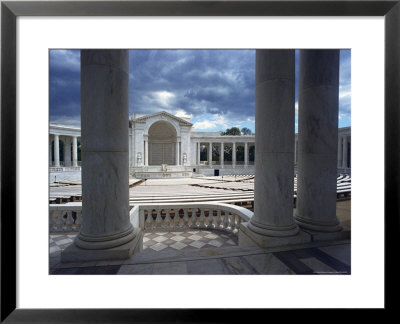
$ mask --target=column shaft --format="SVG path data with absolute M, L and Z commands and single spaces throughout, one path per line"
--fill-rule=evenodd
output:
M 53 156 L 52 143 L 51 136 L 53 135 L 50 135 L 49 146 L 49 166 L 52 166 Z
M 235 168 L 236 164 L 236 144 L 234 141 L 232 144 L 232 167 Z
M 208 155 L 209 166 L 211 169 L 212 165 L 212 144 L 211 141 L 209 144 Z
M 73 167 L 77 167 L 78 165 L 78 152 L 77 137 L 75 136 L 73 136 L 73 140 L 72 144 L 73 148 L 72 153 L 72 163 Z
M 81 50 L 81 106 L 82 136 L 82 211 L 83 221 L 81 230 L 75 241 L 76 246 L 84 249 L 99 250 L 121 246 L 133 240 L 136 234 L 130 221 L 129 212 L 129 153 L 128 120 L 129 116 L 128 105 L 128 91 L 129 67 L 128 50 Z
M 197 165 L 200 165 L 201 158 L 200 154 L 201 150 L 201 144 L 199 141 L 197 144 Z
M 176 155 L 176 165 L 180 165 L 180 161 L 179 146 L 179 142 L 177 139 L 176 146 L 176 153 L 175 151 Z
M 293 179 L 294 149 L 295 93 L 295 63 L 294 50 L 256 50 L 256 95 L 255 118 L 256 122 L 255 141 L 255 187 L 254 214 L 249 225 L 249 229 L 259 234 L 271 237 L 291 236 L 298 233 L 298 228 L 293 219 L 293 205 L 294 183 Z
M 60 162 L 59 145 L 59 135 L 54 135 L 54 166 L 56 167 L 60 167 Z
M 340 134 L 338 137 L 338 156 L 337 167 L 339 168 L 343 167 L 342 166 L 343 160 L 342 162 L 343 156 L 342 140 L 342 136 Z
M 220 153 L 220 162 L 221 168 L 224 168 L 224 143 L 221 143 L 220 146 L 221 146 Z
M 297 205 L 295 219 L 300 226 L 306 229 L 327 232 L 339 231 L 341 227 L 336 215 L 337 158 L 339 73 L 339 50 L 300 50 L 299 98 L 299 154 L 297 192 Z
M 347 163 L 347 159 L 348 155 L 347 156 L 348 150 L 348 143 L 347 136 L 343 136 L 343 146 L 342 155 L 343 157 L 342 162 L 342 166 L 343 168 L 347 168 L 348 167 Z
M 248 144 L 249 143 L 245 142 L 244 147 L 244 162 L 246 168 L 248 165 Z
M 148 140 L 147 138 L 144 142 L 144 153 L 145 153 L 143 158 L 144 158 L 143 164 L 146 166 L 150 165 L 149 164 L 149 149 Z

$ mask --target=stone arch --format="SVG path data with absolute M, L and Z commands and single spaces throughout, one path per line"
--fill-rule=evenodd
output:
M 174 125 L 168 121 L 164 120 L 159 120 L 151 124 L 151 125 L 148 129 L 148 136 L 149 158 L 149 165 L 159 165 L 164 164 L 173 165 L 177 164 L 176 157 L 176 146 L 178 134 L 176 129 Z
M 144 136 L 148 136 L 150 128 L 155 124 L 161 122 L 165 122 L 169 124 L 175 129 L 176 135 L 176 136 L 180 137 L 180 129 L 178 125 L 176 124 L 175 120 L 169 118 L 164 116 L 165 115 L 160 115 L 162 116 L 157 116 L 157 118 L 154 117 L 147 120 L 146 125 L 143 132 Z

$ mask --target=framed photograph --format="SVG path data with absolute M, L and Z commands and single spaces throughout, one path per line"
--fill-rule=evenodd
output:
M 142 321 L 150 318 L 155 321 L 169 321 L 179 319 L 186 321 L 210 320 L 202 308 L 230 308 L 234 317 L 238 308 L 246 309 L 335 307 L 388 308 L 393 303 L 384 297 L 391 288 L 382 284 L 394 278 L 384 258 L 399 229 L 398 179 L 399 123 L 400 4 L 396 1 L 267 1 L 238 1 L 96 1 L 90 2 L 70 1 L 1 1 L 1 291 L 1 321 L 12 322 L 28 321 L 71 322 L 105 321 L 110 322 Z M 358 144 L 352 164 L 363 167 L 354 170 L 355 181 L 351 187 L 357 194 L 352 202 L 352 214 L 356 209 L 355 230 L 352 234 L 352 270 L 348 280 L 332 276 L 321 281 L 325 285 L 316 285 L 309 276 L 290 283 L 282 276 L 267 280 L 254 276 L 184 276 L 107 276 L 55 276 L 43 271 L 47 267 L 48 251 L 39 251 L 40 246 L 48 245 L 48 204 L 39 203 L 40 197 L 48 194 L 49 82 L 49 49 L 72 49 L 98 48 L 125 49 L 178 49 L 341 48 L 351 49 L 352 89 L 352 124 L 356 129 L 354 143 Z M 183 152 L 183 144 L 161 143 L 174 153 L 166 158 L 146 155 L 146 150 L 132 155 L 136 163 L 156 159 L 186 162 L 194 158 Z M 341 300 L 327 299 L 322 305 L 307 295 L 310 284 L 317 291 L 337 293 L 341 287 L 351 292 Z M 347 305 L 345 298 L 356 299 L 352 292 L 360 288 L 371 277 L 371 295 Z M 214 312 L 213 321 L 226 321 L 225 311 Z M 73 147 L 80 145 L 71 141 L 70 162 L 78 165 Z M 298 294 L 289 293 L 291 288 L 308 296 L 300 304 Z M 374 256 L 375 263 L 368 262 L 364 247 Z M 261 291 L 268 289 L 272 292 L 265 300 Z M 38 181 L 38 174 L 43 174 L 44 183 Z M 184 125 L 186 120 L 179 118 L 180 125 Z M 282 291 L 294 296 L 286 298 Z M 371 77 L 369 84 L 365 83 L 367 76 Z M 375 130 L 375 135 L 371 134 L 369 126 Z M 163 173 L 168 168 L 163 161 Z M 174 116 L 157 117 L 165 120 Z M 278 304 L 274 299 L 288 302 Z M 154 313 L 153 308 L 164 309 Z M 243 156 L 243 164 L 249 161 Z M 350 21 L 359 17 L 357 23 Z

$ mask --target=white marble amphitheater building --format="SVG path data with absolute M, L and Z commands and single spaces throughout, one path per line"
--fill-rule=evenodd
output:
M 129 121 L 129 174 L 138 178 L 158 178 L 189 177 L 195 174 L 214 175 L 241 174 L 254 174 L 255 148 L 255 135 L 228 136 L 222 135 L 218 132 L 201 132 L 195 131 L 189 118 L 178 117 L 164 111 L 146 115 L 133 114 Z M 80 170 L 80 152 L 79 145 L 81 133 L 80 128 L 55 124 L 50 124 L 49 135 L 49 159 L 50 171 L 56 172 Z M 351 165 L 351 126 L 338 129 L 338 157 L 337 166 L 340 172 L 350 171 Z M 296 136 L 294 152 L 295 156 L 294 161 L 297 166 L 298 150 L 298 133 Z

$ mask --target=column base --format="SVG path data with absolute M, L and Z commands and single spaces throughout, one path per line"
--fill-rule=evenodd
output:
M 65 249 L 61 254 L 61 262 L 87 262 L 91 261 L 114 260 L 121 260 L 129 258 L 132 254 L 137 253 L 142 251 L 143 247 L 143 234 L 141 229 L 136 228 L 134 238 L 130 241 L 122 245 L 111 248 L 105 249 L 84 249 L 79 247 L 74 243 Z
M 249 222 L 240 224 L 239 235 L 239 246 L 258 246 L 262 248 L 266 248 L 273 247 L 294 245 L 306 243 L 311 242 L 311 235 L 299 230 L 296 234 L 289 236 L 269 236 L 260 234 L 255 232 L 249 228 Z
M 306 218 L 295 214 L 294 219 L 295 221 L 302 229 L 306 230 L 310 230 L 312 231 L 328 233 L 339 232 L 343 229 L 338 219 L 332 222 L 327 222 L 317 221 L 313 219 Z
M 302 229 L 302 230 L 310 235 L 311 235 L 312 242 L 325 241 L 346 240 L 352 239 L 351 238 L 351 232 L 350 228 L 346 227 L 343 227 L 341 231 L 335 232 L 323 232 L 315 231 L 307 229 Z

